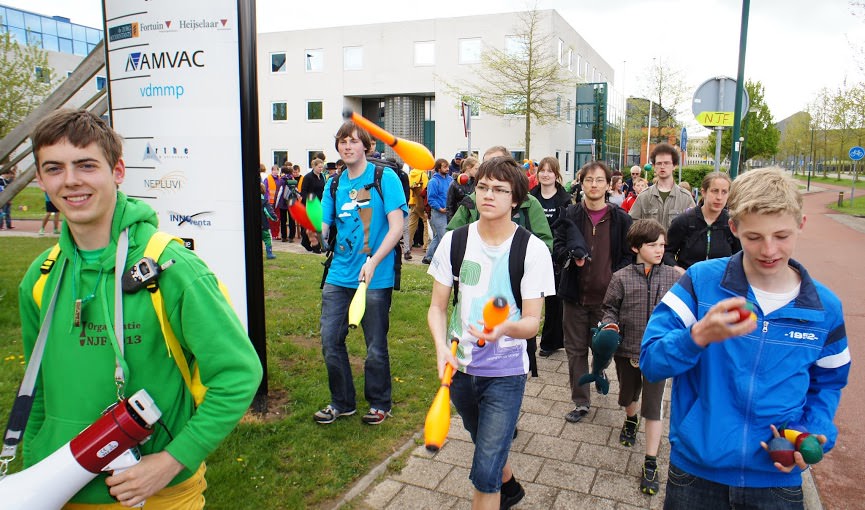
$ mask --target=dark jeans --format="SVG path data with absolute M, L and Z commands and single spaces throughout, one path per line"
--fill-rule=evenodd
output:
M 356 393 L 345 340 L 348 333 L 348 309 L 356 289 L 325 284 L 322 293 L 322 310 L 320 324 L 321 328 L 322 350 L 328 374 L 329 385 L 331 393 L 331 404 L 336 410 L 344 412 L 356 409 Z M 361 323 L 367 350 L 364 366 L 364 388 L 365 398 L 371 407 L 385 411 L 391 411 L 391 378 L 387 340 L 392 288 L 372 289 L 367 290 L 366 308 Z
M 475 447 L 470 474 L 470 478 L 477 490 L 484 493 L 495 493 L 500 491 L 503 468 L 507 460 L 519 414 L 527 377 L 523 375 L 500 377 L 484 377 L 468 375 L 462 372 L 455 372 L 451 386 L 451 400 L 461 417 L 465 429 L 469 432 Z
M 545 312 L 543 328 L 541 334 L 540 349 L 548 351 L 552 351 L 563 348 L 562 311 L 562 304 L 559 296 L 545 296 Z
M 280 235 L 283 240 L 287 239 L 287 228 L 290 215 L 287 209 L 278 209 L 279 211 L 280 231 Z M 292 232 L 291 236 L 293 237 L 294 233 L 293 217 L 291 219 L 292 226 L 291 230 Z
M 800 510 L 804 508 L 804 500 L 801 486 L 761 488 L 733 487 L 709 481 L 690 474 L 680 469 L 671 463 L 669 467 L 664 510 L 690 510 L 694 509 L 709 510 Z

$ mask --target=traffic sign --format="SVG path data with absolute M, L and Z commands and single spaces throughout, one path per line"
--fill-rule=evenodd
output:
M 698 122 L 706 127 L 726 127 L 733 126 L 736 94 L 736 80 L 723 76 L 719 76 L 710 79 L 700 85 L 694 95 L 692 105 L 692 110 Z M 743 90 L 742 117 L 746 116 L 749 106 L 749 98 L 747 90 Z
M 687 141 L 688 139 L 686 127 L 683 127 L 681 131 L 680 142 L 680 146 L 682 151 L 685 152 L 687 151 Z
M 865 155 L 865 149 L 860 146 L 853 146 L 849 151 L 849 156 L 851 160 L 856 161 L 862 160 Z

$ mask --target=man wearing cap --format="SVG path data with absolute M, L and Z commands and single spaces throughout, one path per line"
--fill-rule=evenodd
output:
M 463 152 L 457 152 L 451 161 L 448 168 L 448 175 L 452 177 L 456 174 L 460 173 L 461 169 L 461 165 L 463 160 Z

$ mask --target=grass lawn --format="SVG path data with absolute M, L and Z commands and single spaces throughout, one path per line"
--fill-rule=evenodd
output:
M 865 217 L 865 191 L 863 194 L 854 196 L 853 205 L 850 205 L 849 195 L 845 194 L 846 197 L 843 202 L 841 207 L 838 206 L 836 202 L 829 205 L 829 208 L 838 212 L 845 214 L 862 217 Z
M 845 187 L 848 191 L 851 187 L 852 183 L 852 179 L 837 179 L 834 174 L 830 174 L 824 179 L 821 174 L 813 174 L 810 181 L 814 184 L 827 184 Z M 860 172 L 856 184 L 856 190 L 860 189 L 865 190 L 865 176 Z M 797 174 L 797 175 L 792 176 L 803 183 L 807 182 L 807 175 Z M 849 192 L 845 192 L 846 195 Z
M 363 398 L 363 363 L 365 351 L 361 328 L 349 333 L 348 343 L 358 396 L 358 414 L 325 426 L 314 423 L 311 415 L 330 401 L 319 336 L 321 256 L 278 253 L 278 258 L 265 264 L 265 278 L 270 409 L 267 417 L 248 416 L 208 459 L 208 509 L 273 508 L 305 508 L 323 506 L 345 492 L 351 484 L 392 453 L 422 427 L 425 414 L 439 383 L 435 370 L 435 355 L 425 320 L 431 284 L 423 266 L 403 265 L 402 290 L 393 294 L 389 340 L 393 385 L 394 417 L 379 426 L 365 426 L 359 419 L 368 407 Z M 4 268 L 0 275 L 0 350 L 4 365 L 0 375 L 0 421 L 4 423 L 24 370 L 17 305 L 17 286 L 24 272 L 36 255 L 51 245 L 52 239 L 4 238 Z
M 11 213 L 13 220 L 18 219 L 41 219 L 45 213 L 45 205 L 44 192 L 37 186 L 30 184 L 18 193 L 12 201 L 12 209 Z

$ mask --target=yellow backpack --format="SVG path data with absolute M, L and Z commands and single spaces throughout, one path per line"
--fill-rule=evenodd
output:
M 187 387 L 193 396 L 196 406 L 200 405 L 204 398 L 207 388 L 201 381 L 200 372 L 195 361 L 191 372 L 179 342 L 168 320 L 163 298 L 155 280 L 145 288 L 150 292 L 152 304 L 160 325 L 169 355 L 173 357 Z M 60 253 L 60 244 L 55 244 L 40 268 L 40 275 L 33 287 L 33 298 L 39 308 L 41 308 L 43 293 L 48 276 Z M 166 233 L 157 231 L 148 242 L 143 255 L 157 261 L 169 242 L 174 241 L 182 244 L 182 240 Z M 228 300 L 228 293 L 220 280 L 219 287 Z

